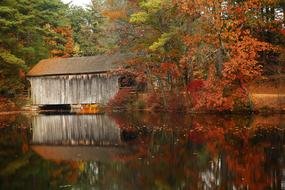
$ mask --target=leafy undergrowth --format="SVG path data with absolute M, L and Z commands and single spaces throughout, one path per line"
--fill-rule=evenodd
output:
M 151 93 L 147 94 L 146 99 L 144 100 L 146 103 L 146 107 L 148 110 L 159 111 L 179 112 L 187 112 L 189 108 L 189 103 L 187 102 L 187 98 L 185 94 L 181 93 L 177 93 L 169 92 L 163 96 L 162 94 L 158 93 Z
M 7 98 L 1 97 L 0 98 L 0 112 L 18 111 L 20 110 L 20 107 L 13 101 Z
M 258 88 L 263 88 L 262 92 L 272 92 L 269 94 L 258 94 L 254 91 L 257 87 L 253 89 L 252 85 L 249 89 L 248 88 L 250 95 L 248 95 L 246 90 L 237 85 L 221 84 L 214 81 L 198 80 L 194 80 L 187 85 L 186 89 L 181 89 L 180 91 L 148 92 L 135 95 L 131 89 L 126 88 L 119 91 L 113 99 L 109 102 L 108 107 L 118 110 L 144 110 L 156 112 L 192 112 L 190 113 L 212 112 L 245 113 L 254 111 L 255 112 L 265 112 L 269 113 L 274 112 L 284 112 L 285 108 L 285 92 L 282 96 L 282 89 L 280 94 L 275 93 L 280 91 L 281 87 L 276 87 L 265 82 Z M 266 87 L 271 87 L 266 90 Z
M 108 102 L 107 107 L 108 108 L 119 110 L 123 110 L 128 109 L 133 102 L 135 98 L 134 95 L 133 90 L 130 88 L 121 88 L 114 97 Z

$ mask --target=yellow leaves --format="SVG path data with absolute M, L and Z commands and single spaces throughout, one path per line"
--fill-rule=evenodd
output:
M 154 51 L 158 50 L 163 51 L 163 47 L 171 38 L 174 34 L 175 33 L 171 32 L 169 33 L 163 33 L 159 39 L 157 39 L 159 40 L 155 42 L 148 48 L 152 51 Z
M 155 13 L 160 10 L 165 6 L 172 5 L 172 1 L 170 0 L 145 0 L 140 3 L 140 7 L 150 13 Z
M 147 13 L 143 11 L 136 13 L 131 15 L 130 22 L 131 23 L 135 23 L 139 24 L 140 23 L 144 23 L 149 19 L 150 15 Z
M 172 5 L 172 1 L 170 0 L 145 0 L 147 1 L 143 1 L 139 4 L 143 11 L 138 12 L 132 15 L 131 14 L 130 22 L 133 23 L 145 23 L 150 17 L 152 15 L 156 13 L 160 10 L 162 10 L 163 7 L 168 5 Z
M 2 49 L 0 49 L 0 57 L 4 62 L 4 63 L 13 65 L 17 65 L 24 68 L 27 66 L 23 65 L 26 63 L 21 59 L 19 58 L 7 51 Z
M 154 12 L 160 9 L 164 0 L 146 0 L 148 1 L 143 1 L 140 3 L 140 7 L 144 9 L 149 10 L 152 12 Z

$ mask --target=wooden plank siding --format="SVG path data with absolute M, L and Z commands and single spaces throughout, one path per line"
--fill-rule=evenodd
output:
M 91 74 L 69 75 L 42 76 L 36 77 L 29 77 L 28 79 L 31 84 L 31 97 L 33 105 L 48 105 L 71 104 L 91 104 L 96 103 L 101 104 L 105 104 L 118 92 L 119 88 L 118 80 L 118 76 L 110 75 L 106 73 L 99 74 Z

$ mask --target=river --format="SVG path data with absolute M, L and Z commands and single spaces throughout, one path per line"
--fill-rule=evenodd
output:
M 143 189 L 170 189 L 227 189 L 231 190 L 242 189 L 258 190 L 267 189 L 285 189 L 285 138 L 285 115 L 257 115 L 253 116 L 239 115 L 188 115 L 176 114 L 118 113 L 102 115 L 42 114 L 32 114 L 0 115 L 0 189 L 112 189 L 116 190 Z

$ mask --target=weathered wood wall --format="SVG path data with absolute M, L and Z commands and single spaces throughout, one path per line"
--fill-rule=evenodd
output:
M 119 89 L 118 78 L 117 76 L 109 76 L 106 74 L 86 74 L 82 75 L 65 75 L 51 76 L 33 77 L 29 78 L 31 85 L 31 93 L 32 103 L 35 105 L 47 105 L 70 104 L 87 104 L 96 103 L 105 104 L 116 94 Z
M 32 140 L 32 144 L 58 145 L 99 145 L 103 146 L 118 145 L 121 143 L 121 132 L 120 128 L 116 126 L 115 122 L 106 115 L 44 115 L 41 115 L 33 117 L 32 122 L 33 135 Z

